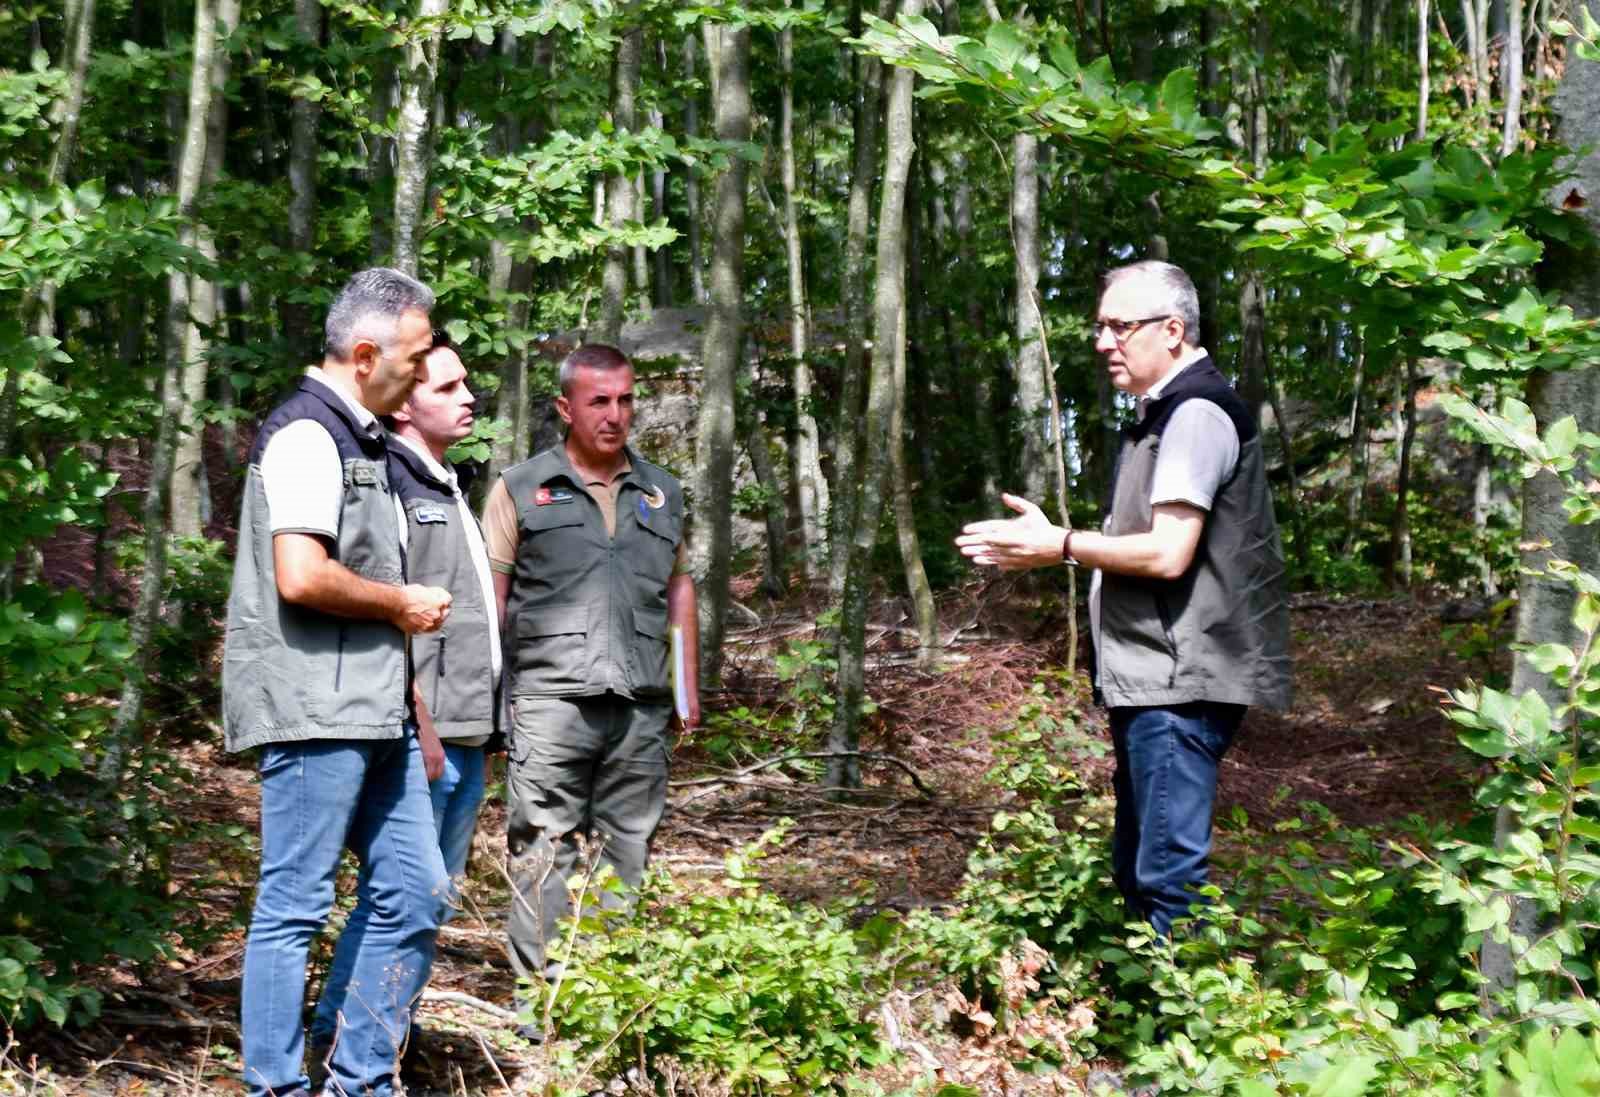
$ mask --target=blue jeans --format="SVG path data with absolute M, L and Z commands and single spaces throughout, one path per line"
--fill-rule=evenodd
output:
M 1193 701 L 1172 707 L 1115 707 L 1109 711 L 1117 764 L 1115 773 L 1116 811 L 1113 844 L 1114 878 L 1134 917 L 1148 920 L 1161 934 L 1170 934 L 1173 921 L 1188 914 L 1195 889 L 1206 884 L 1218 768 L 1244 716 L 1245 706 Z
M 483 747 L 462 747 L 444 741 L 445 767 L 442 775 L 429 785 L 434 833 L 450 883 L 441 915 L 441 923 L 452 917 L 457 894 L 453 880 L 465 871 L 478 811 L 485 792 Z M 311 1042 L 314 1048 L 332 1044 L 338 1031 L 340 1011 L 344 1009 L 353 967 L 364 946 L 366 927 L 353 914 L 340 938 L 320 996 L 311 1029 Z
M 261 876 L 245 953 L 242 999 L 244 1079 L 253 1095 L 284 1095 L 304 1090 L 302 1013 L 309 943 L 331 911 L 341 851 L 348 846 L 360 863 L 356 907 L 348 924 L 361 932 L 329 1066 L 329 1084 L 351 1094 L 389 1095 L 393 1090 L 396 1058 L 409 1024 L 410 1008 L 429 977 L 436 932 L 449 885 L 434 833 L 420 746 L 414 733 L 402 739 L 377 741 L 321 740 L 269 745 L 261 756 Z

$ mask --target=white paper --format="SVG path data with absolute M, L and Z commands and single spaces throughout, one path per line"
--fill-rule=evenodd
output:
M 671 678 L 675 712 L 680 720 L 687 720 L 689 713 L 689 703 L 686 684 L 685 652 L 682 640 L 682 626 L 673 624 L 669 629 L 671 650 Z

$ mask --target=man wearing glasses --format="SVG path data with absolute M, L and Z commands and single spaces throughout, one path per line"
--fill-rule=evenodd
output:
M 1132 912 L 1165 934 L 1189 911 L 1193 889 L 1205 885 L 1218 767 L 1249 705 L 1286 709 L 1291 693 L 1287 608 L 1282 557 L 1256 418 L 1197 342 L 1199 311 L 1194 284 L 1183 270 L 1166 262 L 1146 261 L 1113 270 L 1106 278 L 1093 334 L 1114 386 L 1137 397 L 1137 420 L 1125 428 L 1104 532 L 1068 531 L 1051 524 L 1035 504 L 1013 495 L 1002 498 L 1020 517 L 968 524 L 956 544 L 974 562 L 1014 570 L 1066 563 L 1091 567 L 1090 614 L 1096 654 L 1096 692 L 1108 706 L 1117 762 L 1113 863 L 1116 881 Z

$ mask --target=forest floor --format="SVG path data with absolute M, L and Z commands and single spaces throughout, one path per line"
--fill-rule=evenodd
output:
M 967 856 L 1002 803 L 1002 792 L 981 780 L 991 761 L 989 732 L 1008 723 L 1031 683 L 1066 657 L 1062 630 L 1015 579 L 970 585 L 941 603 L 948 658 L 936 673 L 916 670 L 906 645 L 914 643 L 897 602 L 882 604 L 871 632 L 869 692 L 879 705 L 863 736 L 863 774 L 874 795 L 852 805 L 831 802 L 783 767 L 749 768 L 790 745 L 773 737 L 732 750 L 709 728 L 677 750 L 670 809 L 654 854 L 682 887 L 715 886 L 724 856 L 786 817 L 794 822 L 762 868 L 768 885 L 788 899 L 824 902 L 852 896 L 871 910 L 948 904 L 960 884 Z M 1468 656 L 1470 633 L 1448 632 L 1432 599 L 1346 600 L 1299 595 L 1293 615 L 1297 689 L 1294 711 L 1284 716 L 1252 711 L 1222 769 L 1218 819 L 1245 811 L 1258 829 L 1318 801 L 1346 823 L 1386 831 L 1414 813 L 1442 823 L 1466 818 L 1475 772 L 1431 690 L 1495 671 Z M 0 1032 L 0 1092 L 83 1094 L 239 1094 L 236 1024 L 244 919 L 254 882 L 253 837 L 257 818 L 255 772 L 221 752 L 219 732 L 181 747 L 199 787 L 172 810 L 211 826 L 217 840 L 187 847 L 174 886 L 192 897 L 210 932 L 179 943 L 175 959 L 147 970 L 100 972 L 106 996 L 102 1018 L 85 1028 L 35 1030 L 9 1046 Z M 423 1033 L 408 1071 L 411 1093 L 541 1093 L 551 1074 L 550 1052 L 522 1043 L 495 1008 L 510 1005 L 514 983 L 503 956 L 501 928 L 509 901 L 504 872 L 504 808 L 492 798 L 482 814 L 464 912 L 443 930 L 432 984 L 419 1009 Z M 816 607 L 793 602 L 765 609 L 730 638 L 727 688 L 706 703 L 726 715 L 745 706 L 747 734 L 783 710 L 774 654 L 812 635 Z M 985 1049 L 946 1030 L 918 1035 L 929 1053 L 967 1080 Z M 1111 761 L 1107 752 L 1088 752 L 1077 763 L 1091 788 L 1109 785 Z M 928 1069 L 914 1060 L 879 1069 L 875 1078 L 890 1092 Z M 1103 715 L 1079 697 L 1067 701 L 1103 743 Z M 1225 874 L 1231 832 L 1219 830 L 1218 860 Z

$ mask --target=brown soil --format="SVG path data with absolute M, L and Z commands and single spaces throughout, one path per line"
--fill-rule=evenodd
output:
M 898 761 L 862 760 L 870 796 L 846 805 L 823 798 L 808 775 L 790 766 L 739 772 L 792 745 L 772 738 L 742 754 L 709 751 L 711 728 L 677 751 L 672 810 L 659 838 L 656 858 L 685 886 L 713 886 L 724 855 L 785 817 L 794 821 L 767 867 L 770 885 L 788 898 L 821 901 L 856 895 L 872 907 L 905 909 L 949 902 L 959 885 L 967 855 L 1003 796 L 982 779 L 992 760 L 987 732 L 1003 725 L 1032 680 L 1065 657 L 1061 630 L 1015 580 L 970 586 L 941 605 L 946 634 L 959 631 L 947 669 L 929 674 L 914 668 L 899 605 L 881 606 L 869 655 L 877 662 L 868 689 L 879 705 L 865 732 L 861 750 Z M 1269 823 L 1318 800 L 1346 822 L 1383 829 L 1416 812 L 1441 822 L 1465 817 L 1474 770 L 1428 687 L 1449 686 L 1484 670 L 1455 657 L 1429 604 L 1407 600 L 1343 603 L 1306 599 L 1294 610 L 1297 706 L 1285 717 L 1253 711 L 1224 767 L 1218 813 L 1242 807 L 1256 823 Z M 37 1030 L 9 1049 L 0 1037 L 0 1092 L 127 1093 L 237 1093 L 236 1019 L 243 918 L 254 881 L 254 855 L 234 842 L 192 846 L 176 871 L 210 925 L 233 928 L 180 944 L 170 965 L 141 972 L 104 972 L 105 1012 L 99 1023 L 69 1031 Z M 483 813 L 466 912 L 443 931 L 432 991 L 470 997 L 425 1001 L 413 1092 L 536 1092 L 551 1074 L 549 1053 L 532 1051 L 471 999 L 506 1006 L 514 989 L 499 943 L 508 896 L 503 875 L 503 810 L 492 802 Z M 770 713 L 783 697 L 771 658 L 784 644 L 809 637 L 817 605 L 797 601 L 761 609 L 761 622 L 731 636 L 726 689 L 707 699 L 710 711 Z M 201 785 L 179 808 L 188 819 L 255 830 L 255 775 L 208 739 L 182 747 Z M 931 1045 L 939 1058 L 972 1058 L 974 1045 L 945 1034 Z M 1090 783 L 1109 784 L 1110 758 L 1080 759 Z M 1081 695 L 1057 699 L 1091 724 L 1103 721 Z M 732 773 L 733 784 L 703 783 Z

